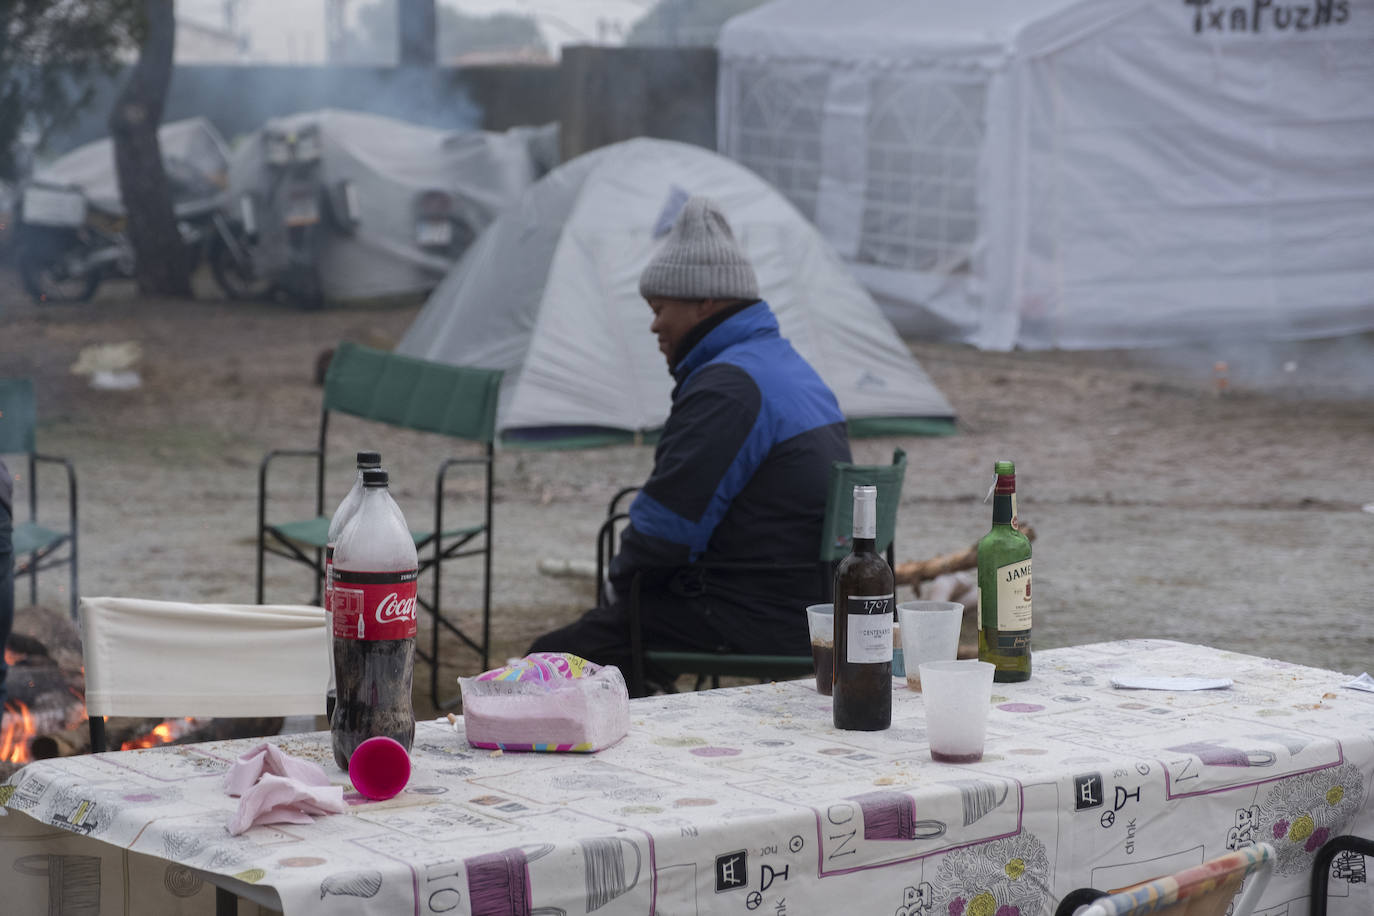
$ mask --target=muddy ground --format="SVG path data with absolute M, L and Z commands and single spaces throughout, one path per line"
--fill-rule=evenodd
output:
M 898 561 L 921 559 L 969 545 L 987 529 L 991 508 L 983 503 L 995 457 L 1017 460 L 1021 515 L 1037 528 L 1035 642 L 1038 648 L 1152 634 L 1351 672 L 1373 669 L 1374 485 L 1367 468 L 1374 449 L 1374 342 L 1367 337 L 1263 347 L 1234 343 L 1143 351 L 985 353 L 957 345 L 912 341 L 911 348 L 959 412 L 959 434 L 948 438 L 858 440 L 856 460 L 886 462 L 897 444 L 911 454 L 897 538 Z M 321 389 L 312 381 L 318 353 L 344 338 L 387 346 L 405 331 L 418 306 L 333 307 L 314 314 L 275 304 L 233 304 L 206 294 L 196 301 L 144 301 L 126 285 L 110 284 L 89 304 L 35 306 L 20 294 L 13 274 L 0 270 L 0 376 L 32 376 L 38 388 L 41 451 L 71 457 L 79 473 L 82 593 L 247 603 L 254 600 L 256 493 L 259 461 L 270 447 L 311 447 L 317 436 Z M 619 447 L 588 452 L 501 452 L 497 460 L 493 660 L 520 653 L 535 634 L 575 617 L 593 598 L 590 581 L 541 575 L 541 559 L 593 560 L 593 536 L 615 489 L 642 480 L 652 463 L 650 448 Z M 351 479 L 351 450 L 365 446 L 381 449 L 406 514 L 429 512 L 436 463 L 456 450 L 449 440 L 340 419 L 332 424 L 327 496 L 331 510 Z M 139 389 L 98 391 L 70 369 L 86 346 L 127 341 L 141 344 Z M 274 476 L 274 518 L 311 511 L 310 472 L 303 463 Z M 300 566 L 274 559 L 267 566 L 267 601 L 309 601 L 311 576 Z M 445 604 L 476 623 L 476 568 L 447 578 Z M 450 647 L 442 678 L 478 670 L 474 654 Z M 40 604 L 65 603 L 65 577 L 51 572 L 41 581 Z M 40 477 L 43 513 L 59 512 L 60 479 Z M 1220 396 L 1213 376 L 1216 359 L 1227 359 L 1229 387 Z M 475 478 L 454 488 L 460 505 L 481 491 Z

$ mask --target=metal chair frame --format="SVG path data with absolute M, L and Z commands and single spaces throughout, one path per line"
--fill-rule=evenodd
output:
M 77 482 L 74 467 L 68 459 L 38 452 L 35 446 L 36 404 L 31 380 L 25 379 L 0 379 L 0 452 L 17 445 L 15 452 L 24 454 L 28 485 L 28 522 L 14 524 L 15 580 L 28 575 L 30 604 L 38 604 L 38 572 L 65 566 L 69 567 L 69 612 L 72 620 L 76 620 L 79 594 L 78 564 L 79 556 Z M 38 481 L 40 464 L 58 465 L 65 469 L 68 495 L 68 518 L 66 531 L 53 531 L 38 525 L 39 500 Z M 69 548 L 66 556 L 58 555 L 64 544 Z
M 1374 857 L 1374 840 L 1353 835 L 1341 835 L 1328 840 L 1318 851 L 1314 859 L 1310 886 L 1311 916 L 1326 916 L 1328 905 L 1328 884 L 1333 863 L 1336 857 L 1343 852 L 1354 852 L 1366 857 Z
M 417 595 L 418 606 L 429 614 L 433 623 L 428 649 L 417 648 L 417 655 L 430 666 L 429 694 L 435 706 L 445 710 L 459 705 L 460 695 L 441 699 L 439 685 L 440 630 L 451 633 L 480 658 L 481 671 L 489 667 L 490 638 L 494 472 L 495 457 L 494 435 L 472 440 L 484 446 L 480 456 L 447 458 L 440 463 L 435 476 L 433 530 L 414 539 L 420 556 L 419 573 L 433 572 L 427 596 Z M 316 464 L 315 509 L 317 518 L 325 519 L 325 456 L 327 448 L 330 408 L 327 394 L 322 408 L 317 444 L 314 449 L 277 449 L 267 452 L 259 467 L 256 582 L 255 601 L 263 604 L 265 591 L 265 557 L 270 554 L 298 562 L 315 571 L 312 602 L 321 603 L 324 568 L 324 545 L 298 543 L 278 526 L 267 522 L 268 480 L 270 466 L 279 457 L 313 458 Z M 441 612 L 442 565 L 445 561 L 478 556 L 482 558 L 481 638 L 472 637 Z M 484 474 L 482 523 L 449 531 L 444 529 L 445 511 L 444 491 L 451 468 L 478 467 Z M 346 353 L 364 351 L 373 359 L 419 364 L 424 362 L 345 344 L 340 350 Z M 494 427 L 495 398 L 492 394 L 489 425 Z M 374 416 L 359 415 L 376 422 L 391 423 Z M 430 364 L 439 371 L 452 370 L 458 367 L 440 367 Z M 500 373 L 490 373 L 499 385 Z M 480 546 L 469 546 L 480 537 Z M 326 377 L 327 390 L 333 374 Z
M 627 605 L 628 635 L 631 657 L 630 686 L 639 696 L 646 692 L 646 666 L 655 662 L 667 670 L 698 674 L 695 689 L 700 690 L 709 676 L 712 688 L 720 687 L 720 676 L 756 678 L 760 681 L 782 678 L 802 678 L 815 671 L 812 655 L 798 656 L 695 652 L 647 649 L 643 643 L 640 598 L 641 576 L 637 573 L 632 579 Z M 837 544 L 823 543 L 817 561 L 789 564 L 759 564 L 723 561 L 695 563 L 692 567 L 703 570 L 760 570 L 773 572 L 815 570 L 818 578 L 817 602 L 823 602 L 831 598 L 834 568 L 839 558 Z M 609 501 L 606 518 L 597 534 L 597 602 L 600 606 L 605 600 L 606 572 L 614 552 L 616 527 L 628 521 L 629 513 L 620 509 L 621 501 L 641 488 L 634 486 L 622 488 Z M 896 505 L 900 500 L 900 481 L 905 465 L 905 452 L 898 448 L 894 452 L 892 466 L 871 466 L 884 472 L 896 469 L 899 485 L 896 493 L 883 495 L 884 504 L 891 500 L 892 525 L 895 530 Z M 836 461 L 832 468 L 832 483 L 844 473 L 863 473 L 867 468 Z M 895 536 L 887 539 L 885 554 L 890 567 L 895 562 Z M 828 517 L 824 528 L 828 534 L 834 520 Z M 828 512 L 835 513 L 838 508 L 832 503 Z

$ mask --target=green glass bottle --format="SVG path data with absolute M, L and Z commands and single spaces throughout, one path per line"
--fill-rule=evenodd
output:
M 1000 460 L 995 463 L 996 482 L 993 495 L 993 523 L 990 532 L 979 541 L 977 555 L 980 624 L 979 631 L 979 659 L 996 665 L 994 680 L 1000 682 L 1028 681 L 1031 673 L 1031 545 L 1029 539 L 1014 527 L 1016 512 L 1015 466 L 1012 461 Z

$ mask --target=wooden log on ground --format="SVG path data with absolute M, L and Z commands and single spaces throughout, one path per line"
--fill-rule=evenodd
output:
M 30 754 L 34 760 L 39 760 L 81 755 L 90 751 L 89 727 L 84 724 L 78 727 L 58 732 L 38 735 L 29 742 Z
M 941 555 L 925 560 L 897 564 L 894 570 L 896 584 L 916 587 L 921 583 L 941 575 L 967 569 L 977 568 L 977 545 L 975 544 L 966 549 Z M 1022 523 L 1017 526 L 1032 542 L 1036 536 L 1034 529 L 1027 524 Z

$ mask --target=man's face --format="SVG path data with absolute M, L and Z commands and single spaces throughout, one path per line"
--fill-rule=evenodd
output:
M 705 302 L 698 300 L 686 300 L 654 297 L 647 300 L 654 316 L 650 328 L 657 338 L 660 350 L 671 368 L 673 358 L 679 344 L 689 331 L 705 316 L 704 312 Z

